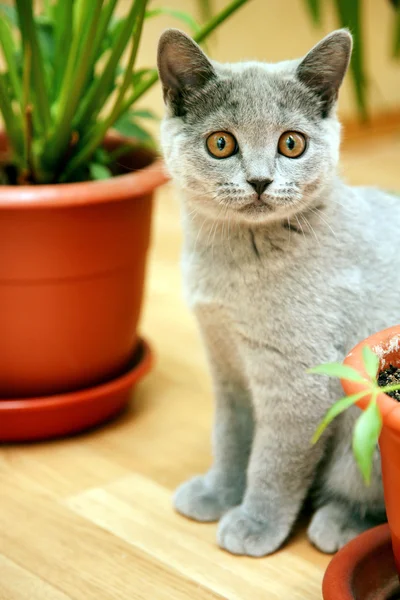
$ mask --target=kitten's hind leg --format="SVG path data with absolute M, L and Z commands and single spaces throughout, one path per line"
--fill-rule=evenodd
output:
M 378 524 L 378 520 L 362 516 L 354 512 L 348 503 L 332 500 L 318 509 L 313 516 L 308 531 L 308 536 L 311 542 L 321 551 L 330 554 L 334 553 L 362 532 Z

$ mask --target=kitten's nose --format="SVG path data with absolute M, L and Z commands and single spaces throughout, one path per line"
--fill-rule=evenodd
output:
M 273 180 L 268 178 L 264 179 L 258 178 L 256 179 L 247 180 L 247 181 L 254 189 L 257 192 L 258 196 L 262 196 L 261 195 L 267 187 L 271 184 Z

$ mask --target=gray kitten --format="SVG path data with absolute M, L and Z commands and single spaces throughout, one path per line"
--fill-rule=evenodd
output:
M 167 111 L 162 127 L 162 144 L 168 169 L 182 192 L 184 233 L 183 267 L 188 300 L 198 319 L 209 359 L 216 398 L 213 465 L 206 475 L 195 477 L 177 489 L 174 505 L 179 512 L 198 521 L 219 521 L 218 544 L 232 553 L 260 556 L 276 551 L 288 537 L 307 497 L 311 497 L 315 511 L 308 530 L 309 539 L 322 551 L 333 552 L 384 516 L 379 454 L 375 454 L 372 485 L 365 488 L 351 452 L 351 430 L 359 409 L 355 408 L 339 417 L 315 447 L 309 441 L 326 411 L 341 394 L 337 381 L 306 374 L 306 369 L 320 363 L 341 360 L 352 345 L 373 332 L 399 322 L 399 279 L 392 276 L 399 269 L 398 228 L 400 221 L 400 201 L 378 190 L 346 186 L 337 176 L 340 130 L 335 111 L 337 95 L 349 62 L 352 40 L 348 30 L 338 30 L 327 36 L 301 60 L 272 64 L 252 62 L 222 65 L 210 60 L 190 38 L 178 30 L 168 30 L 161 36 L 157 58 Z

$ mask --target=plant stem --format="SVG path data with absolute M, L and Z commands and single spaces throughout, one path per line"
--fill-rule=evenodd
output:
M 51 13 L 51 5 L 50 0 L 44 0 L 44 12 L 46 15 L 46 16 L 50 17 Z
M 26 162 L 27 166 L 26 181 L 28 183 L 34 183 L 36 179 L 34 163 L 32 152 L 32 140 L 33 136 L 32 115 L 33 110 L 32 105 L 28 104 L 25 109 L 25 142 Z
M 141 9 L 137 15 L 137 22 L 134 28 L 134 39 L 132 45 L 127 67 L 126 67 L 123 81 L 119 89 L 117 97 L 111 112 L 108 117 L 91 131 L 88 132 L 87 137 L 88 142 L 86 147 L 86 151 L 88 156 L 93 152 L 104 137 L 109 128 L 116 120 L 127 89 L 131 83 L 133 67 L 135 62 L 142 30 L 144 15 L 145 14 L 146 2 L 141 5 Z M 74 167 L 74 161 L 72 160 L 70 165 L 72 170 Z
M 118 92 L 118 95 L 113 108 L 109 116 L 105 121 L 105 126 L 109 127 L 116 119 L 119 114 L 120 109 L 123 102 L 126 91 L 131 83 L 134 65 L 136 60 L 137 53 L 141 36 L 145 11 L 146 7 L 146 3 L 143 3 L 140 11 L 137 16 L 137 22 L 134 31 L 134 38 L 127 66 L 126 67 L 123 80 Z
M 20 80 L 15 59 L 15 49 L 12 30 L 5 15 L 0 15 L 0 44 L 1 44 L 5 61 L 8 71 L 15 98 L 21 103 L 21 87 Z
M 350 69 L 353 79 L 356 100 L 361 118 L 365 122 L 368 118 L 368 114 L 366 96 L 367 79 L 365 74 L 364 61 L 362 24 L 362 12 L 364 3 L 359 0 L 335 0 L 336 9 L 341 27 L 349 27 L 353 34 L 354 38 L 354 46 L 351 59 Z
M 120 115 L 124 114 L 130 107 L 133 104 L 146 92 L 157 82 L 159 77 L 157 69 L 153 69 L 151 75 L 146 82 L 139 86 L 138 86 L 137 90 L 132 93 L 126 100 L 123 104 L 121 108 Z
M 400 58 L 400 6 L 397 6 L 396 11 L 395 21 L 394 40 L 394 44 L 393 53 L 395 58 Z
M 103 105 L 102 98 L 109 93 L 109 87 L 113 80 L 118 63 L 130 39 L 136 18 L 140 11 L 146 8 L 147 0 L 135 0 L 130 11 L 125 20 L 125 23 L 115 43 L 107 63 L 101 75 L 94 81 L 82 103 L 76 119 L 74 121 L 74 127 L 80 129 L 82 124 L 86 124 L 88 120 L 92 120 L 96 118 L 100 111 Z
M 81 11 L 77 18 L 77 26 L 74 34 L 72 46 L 60 95 L 60 100 L 58 108 L 58 114 L 49 146 L 51 153 L 47 158 L 50 164 L 54 166 L 58 162 L 68 146 L 71 135 L 71 125 L 73 117 L 81 99 L 81 93 L 86 81 L 90 67 L 91 49 L 100 17 L 103 0 L 92 1 L 80 5 Z
M 17 122 L 17 118 L 13 110 L 10 98 L 1 75 L 0 73 L 0 112 L 3 118 L 8 138 L 13 151 L 15 161 L 19 164 L 24 154 L 23 146 L 22 129 Z
M 94 42 L 92 53 L 94 57 L 97 57 L 100 47 L 102 43 L 108 27 L 111 18 L 115 8 L 118 0 L 110 0 L 103 10 Z
M 22 104 L 22 108 L 24 119 L 24 159 L 26 168 L 29 168 L 29 164 L 32 138 L 32 107 L 29 103 L 31 76 L 31 64 L 32 54 L 30 45 L 27 43 L 24 49 L 23 74 Z M 29 107 L 29 118 L 27 118 L 28 112 L 28 105 Z
M 54 6 L 54 23 L 55 49 L 54 68 L 53 91 L 52 99 L 59 98 L 60 91 L 68 62 L 69 53 L 65 49 L 70 48 L 72 43 L 73 27 L 73 2 L 63 0 L 59 0 Z
M 395 385 L 391 385 L 377 388 L 379 389 L 379 393 L 386 393 L 394 391 L 400 390 L 400 384 L 393 384 Z
M 35 108 L 40 119 L 42 128 L 45 132 L 48 128 L 51 120 L 49 98 L 46 87 L 43 59 L 37 37 L 36 29 L 33 14 L 33 4 L 31 0 L 16 0 L 18 15 L 21 31 L 23 45 L 30 44 L 32 55 L 32 73 L 34 85 L 35 99 Z
M 194 38 L 197 43 L 201 43 L 213 31 L 222 23 L 227 19 L 242 6 L 250 0 L 233 0 L 228 6 L 213 17 L 204 25 L 194 37 Z
M 320 25 L 321 23 L 321 8 L 322 4 L 321 0 L 305 0 L 305 3 L 313 21 L 314 25 Z
M 71 174 L 84 163 L 86 162 L 101 143 L 108 130 L 121 115 L 128 110 L 132 103 L 138 99 L 143 94 L 158 80 L 158 75 L 155 69 L 152 75 L 146 83 L 141 86 L 139 90 L 122 103 L 117 111 L 113 111 L 113 119 L 107 118 L 107 127 L 105 127 L 103 122 L 95 135 L 91 135 L 85 145 L 83 145 L 79 151 L 67 166 L 62 177 L 62 181 L 66 181 Z M 194 38 L 196 42 L 200 43 L 204 39 L 223 22 L 240 7 L 250 0 L 233 0 L 228 6 L 215 16 L 201 28 Z

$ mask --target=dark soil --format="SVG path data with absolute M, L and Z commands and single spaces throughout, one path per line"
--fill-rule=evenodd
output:
M 390 365 L 390 367 L 386 369 L 379 374 L 378 381 L 378 386 L 383 387 L 389 385 L 393 385 L 400 384 L 400 369 Z M 400 402 L 400 389 L 395 391 L 389 392 L 386 394 Z

